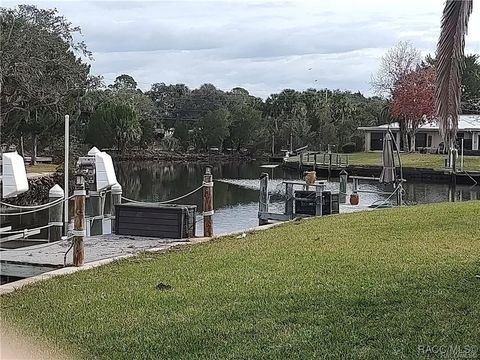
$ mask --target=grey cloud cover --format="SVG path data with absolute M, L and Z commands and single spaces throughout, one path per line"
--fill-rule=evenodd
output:
M 443 3 L 437 0 L 407 0 L 396 2 L 376 0 L 362 1 L 348 0 L 336 1 L 199 1 L 82 1 L 35 1 L 39 7 L 55 7 L 71 21 L 82 28 L 85 41 L 94 54 L 92 73 L 104 75 L 107 82 L 111 82 L 118 74 L 127 73 L 135 77 L 142 88 L 147 89 L 152 82 L 183 83 L 193 87 L 209 82 L 226 89 L 241 85 L 256 95 L 265 97 L 270 93 L 286 88 L 330 87 L 370 93 L 369 84 L 370 75 L 376 70 L 380 56 L 399 40 L 410 40 L 425 53 L 434 53 Z M 467 44 L 467 52 L 480 52 L 479 11 L 474 7 Z M 13 6 L 16 2 L 4 1 L 2 6 Z

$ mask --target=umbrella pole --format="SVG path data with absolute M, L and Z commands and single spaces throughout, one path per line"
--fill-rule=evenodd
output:
M 388 130 L 391 136 L 392 140 L 394 144 L 398 159 L 400 171 L 400 180 L 399 178 L 396 182 L 397 200 L 397 206 L 402 206 L 403 202 L 403 193 L 402 195 L 403 189 L 403 185 L 402 187 L 403 179 L 403 169 L 399 150 L 398 145 L 393 134 L 391 130 L 390 129 Z

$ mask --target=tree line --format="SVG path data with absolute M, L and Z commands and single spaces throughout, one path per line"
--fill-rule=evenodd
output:
M 193 90 L 184 84 L 153 83 L 148 91 L 141 90 L 133 77 L 127 74 L 119 75 L 112 84 L 106 84 L 101 76 L 93 76 L 85 59 L 93 57 L 85 43 L 76 41 L 81 28 L 73 25 L 55 10 L 43 9 L 28 5 L 21 5 L 16 8 L 1 8 L 0 47 L 2 60 L 0 109 L 3 146 L 15 145 L 22 153 L 28 149 L 34 163 L 38 148 L 46 149 L 60 159 L 63 147 L 63 121 L 65 113 L 70 115 L 73 152 L 84 153 L 86 147 L 93 145 L 103 148 L 112 148 L 124 153 L 132 149 L 157 148 L 166 150 L 203 152 L 212 149 L 247 152 L 251 153 L 272 152 L 309 145 L 311 149 L 321 150 L 332 144 L 340 152 L 362 151 L 364 136 L 356 130 L 360 126 L 371 126 L 408 118 L 400 111 L 405 111 L 407 100 L 397 101 L 401 82 L 406 76 L 423 67 L 418 53 L 407 44 L 401 44 L 385 55 L 378 75 L 371 81 L 379 96 L 366 97 L 359 92 L 324 89 L 309 89 L 302 91 L 287 89 L 263 99 L 252 95 L 245 89 L 238 87 L 225 91 L 206 83 Z M 477 112 L 480 77 L 478 55 L 469 58 L 472 77 L 465 77 L 465 98 L 470 97 L 468 105 Z M 434 59 L 428 57 L 424 62 L 423 69 L 434 65 Z M 406 94 L 411 92 L 412 84 L 405 84 Z M 397 73 L 390 71 L 392 67 L 399 69 Z

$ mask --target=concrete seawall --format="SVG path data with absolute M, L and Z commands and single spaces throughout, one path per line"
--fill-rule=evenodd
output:
M 417 181 L 427 183 L 450 183 L 452 179 L 452 175 L 448 170 L 438 169 L 403 167 L 403 177 L 408 181 Z M 341 170 L 345 169 L 349 175 L 379 177 L 382 170 L 382 166 L 371 166 L 350 165 L 342 167 L 332 166 L 331 171 L 331 176 L 338 177 Z M 474 185 L 475 181 L 480 185 L 480 171 L 468 171 L 466 172 L 462 172 L 458 171 L 456 175 L 456 180 L 457 184 L 470 185 Z M 284 167 L 294 170 L 305 171 L 311 171 L 314 165 L 310 164 L 304 164 L 300 166 L 298 162 L 288 162 L 283 164 Z M 328 175 L 328 166 L 322 165 L 317 165 L 316 170 L 317 174 L 324 177 Z

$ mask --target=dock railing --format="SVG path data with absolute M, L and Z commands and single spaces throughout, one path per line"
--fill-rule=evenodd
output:
M 315 215 L 317 216 L 322 215 L 322 194 L 325 188 L 326 181 L 317 181 L 313 184 L 309 184 L 299 181 L 281 181 L 285 186 L 285 204 L 284 213 L 275 213 L 269 212 L 269 197 L 268 182 L 269 178 L 267 172 L 260 175 L 260 192 L 258 217 L 259 221 L 259 225 L 263 225 L 267 224 L 269 220 L 278 221 L 286 221 L 291 220 L 296 216 L 294 212 L 294 206 L 295 200 L 313 200 L 297 197 L 295 197 L 295 187 L 300 187 L 304 190 L 309 190 L 310 187 L 315 188 Z
M 347 167 L 350 162 L 349 154 L 340 153 L 324 152 L 314 152 L 310 151 L 303 154 L 299 155 L 299 162 L 303 165 L 312 165 L 314 168 L 318 165 L 334 167 Z

